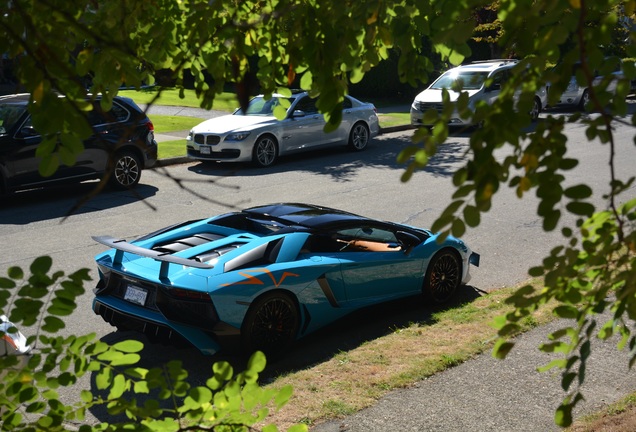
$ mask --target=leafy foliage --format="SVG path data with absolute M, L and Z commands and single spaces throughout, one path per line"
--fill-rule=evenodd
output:
M 54 335 L 65 326 L 63 318 L 74 311 L 77 297 L 84 293 L 83 284 L 89 280 L 87 268 L 66 276 L 61 271 L 51 272 L 52 262 L 48 256 L 34 260 L 27 278 L 21 268 L 11 267 L 6 277 L 0 277 L 0 311 L 9 313 L 10 321 L 22 328 L 36 324 L 37 333 L 27 339 L 35 347 L 29 356 L 0 356 L 1 379 L 0 384 L 0 422 L 3 430 L 29 430 L 52 431 L 66 430 L 70 424 L 81 423 L 80 431 L 112 431 L 124 429 L 134 425 L 137 430 L 183 432 L 196 425 L 196 430 L 235 431 L 255 430 L 254 426 L 264 421 L 271 407 L 277 410 L 287 403 L 292 393 L 290 386 L 278 390 L 261 388 L 258 384 L 259 373 L 265 369 L 265 355 L 259 351 L 252 355 L 244 372 L 235 374 L 231 365 L 225 361 L 213 364 L 210 378 L 202 386 L 192 386 L 188 381 L 188 374 L 177 360 L 163 366 L 149 369 L 138 366 L 143 345 L 137 341 L 129 340 L 110 345 L 95 339 L 95 334 L 64 337 Z M 57 389 L 77 386 L 78 380 L 86 374 L 92 374 L 98 394 L 82 389 L 77 403 L 65 403 Z M 105 405 L 110 415 L 124 414 L 126 420 L 116 423 L 84 424 L 86 412 L 99 405 Z M 306 430 L 306 425 L 296 425 L 287 430 L 298 432 Z M 262 431 L 277 431 L 276 425 L 267 425 Z M 143 405 L 136 397 L 146 395 Z
M 181 84 L 186 69 L 193 74 L 195 90 L 204 108 L 231 82 L 242 105 L 256 84 L 267 95 L 296 85 L 311 92 L 332 128 L 340 121 L 340 104 L 349 87 L 388 56 L 389 50 L 399 53 L 398 72 L 402 81 L 413 85 L 427 81 L 434 65 L 424 53 L 424 40 L 444 62 L 456 65 L 471 56 L 472 38 L 490 43 L 494 53 L 521 59 L 495 103 L 471 105 L 464 91 L 454 103 L 446 91 L 442 112 L 428 111 L 424 120 L 434 126 L 420 129 L 413 134 L 413 145 L 401 153 L 398 160 L 407 165 L 401 180 L 408 181 L 448 139 L 448 121 L 454 113 L 483 126 L 471 135 L 465 165 L 454 174 L 455 194 L 432 228 L 447 234 L 461 235 L 470 227 L 477 226 L 493 204 L 493 197 L 503 186 L 513 187 L 520 199 L 534 191 L 544 230 L 553 231 L 563 223 L 565 212 L 579 220 L 574 227 L 562 227 L 563 243 L 529 273 L 544 277 L 546 288 L 537 294 L 525 287 L 509 300 L 517 310 L 499 322 L 501 340 L 494 353 L 503 358 L 513 344 L 507 339 L 519 320 L 535 307 L 553 298 L 559 301 L 554 314 L 574 320 L 541 349 L 563 353 L 564 359 L 551 365 L 563 368 L 563 387 L 570 392 L 557 414 L 556 423 L 569 425 L 572 409 L 581 399 L 590 339 L 618 333 L 636 358 L 632 333 L 636 263 L 633 191 L 635 177 L 618 178 L 615 173 L 616 147 L 613 124 L 636 125 L 636 117 L 629 117 L 626 98 L 636 74 L 633 61 L 623 63 L 624 78 L 617 81 L 616 91 L 609 91 L 610 79 L 594 81 L 595 70 L 606 76 L 619 64 L 620 57 L 636 58 L 634 0 L 528 0 L 506 1 L 468 0 L 392 0 L 380 2 L 304 0 L 212 1 L 202 0 L 108 1 L 5 0 L 0 7 L 0 50 L 16 63 L 16 75 L 32 96 L 30 107 L 36 128 L 48 136 L 39 149 L 42 173 L 52 173 L 61 162 L 71 162 L 81 150 L 81 140 L 91 132 L 85 119 L 87 89 L 105 94 L 102 104 L 108 105 L 122 83 L 135 86 L 151 82 L 166 69 Z M 567 154 L 570 145 L 563 129 L 572 123 L 585 128 L 587 140 L 606 149 L 611 179 L 605 194 L 607 208 L 597 208 L 591 188 L 587 184 L 569 185 L 568 174 L 579 162 Z M 536 91 L 549 84 L 549 102 L 554 104 L 574 74 L 579 85 L 589 88 L 588 115 L 579 113 L 566 117 L 548 116 L 529 133 L 524 132 L 530 122 L 528 114 Z M 610 323 L 595 324 L 594 315 L 609 308 L 615 316 Z M 42 308 L 46 294 L 34 288 L 34 303 L 23 307 Z M 61 326 L 60 320 L 43 321 L 51 329 Z M 124 359 L 135 354 L 120 352 Z

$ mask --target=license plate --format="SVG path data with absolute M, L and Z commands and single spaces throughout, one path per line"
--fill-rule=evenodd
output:
M 126 300 L 139 305 L 144 306 L 146 301 L 147 295 L 148 294 L 146 290 L 142 288 L 130 285 L 129 285 L 126 290 L 124 298 Z
M 211 154 L 211 147 L 209 146 L 200 146 L 200 153 L 203 154 Z

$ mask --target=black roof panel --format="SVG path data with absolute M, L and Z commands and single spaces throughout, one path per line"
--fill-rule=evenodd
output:
M 280 220 L 288 221 L 290 224 L 303 226 L 311 228 L 316 228 L 345 221 L 360 220 L 369 220 L 367 218 L 348 212 L 327 207 L 317 206 L 309 204 L 291 203 L 281 203 L 254 207 L 244 210 L 244 212 L 254 215 L 259 215 L 265 217 L 271 217 Z

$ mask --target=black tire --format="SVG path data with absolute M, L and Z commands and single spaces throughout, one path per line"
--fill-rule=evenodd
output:
M 300 321 L 297 305 L 287 294 L 275 292 L 260 297 L 251 305 L 245 317 L 241 330 L 241 341 L 243 352 L 248 355 L 258 350 L 264 352 L 268 357 L 276 358 L 283 354 L 291 345 L 296 338 Z
M 578 109 L 581 111 L 585 111 L 585 108 L 590 99 L 588 89 L 585 89 L 582 95 L 578 105 Z
M 363 123 L 356 123 L 353 127 L 350 132 L 348 144 L 349 148 L 354 151 L 361 151 L 365 149 L 370 139 L 370 135 L 368 127 Z
M 533 102 L 533 106 L 530 112 L 530 118 L 533 123 L 537 121 L 539 117 L 539 115 L 541 111 L 541 103 L 539 99 L 535 97 Z
M 114 159 L 113 170 L 109 180 L 112 187 L 119 190 L 124 190 L 134 188 L 139 183 L 141 175 L 142 167 L 138 156 L 129 151 L 121 151 L 116 154 Z
M 457 252 L 452 249 L 444 249 L 436 254 L 429 263 L 425 276 L 423 287 L 423 291 L 425 298 L 439 304 L 448 302 L 456 293 L 461 283 L 462 273 L 462 265 L 461 260 Z
M 264 135 L 258 139 L 253 149 L 252 162 L 259 167 L 267 167 L 272 165 L 276 162 L 278 155 L 278 145 L 275 138 L 269 135 Z

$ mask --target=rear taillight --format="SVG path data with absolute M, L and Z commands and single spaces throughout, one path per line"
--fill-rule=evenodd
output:
M 206 293 L 195 291 L 178 288 L 173 288 L 168 290 L 168 292 L 172 297 L 189 300 L 194 300 L 207 302 L 211 302 L 211 299 L 208 293 Z
M 147 127 L 149 131 L 154 131 L 154 126 L 152 122 L 153 121 L 148 120 L 146 124 L 146 128 Z

